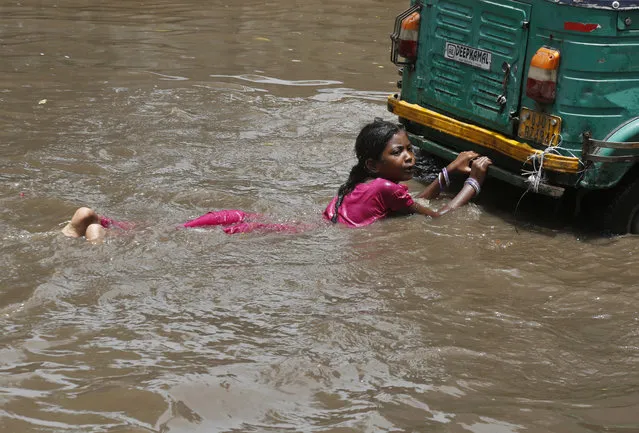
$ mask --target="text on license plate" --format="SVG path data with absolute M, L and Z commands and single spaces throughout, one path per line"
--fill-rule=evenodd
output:
M 523 107 L 520 112 L 520 121 L 517 135 L 521 138 L 534 141 L 534 142 L 548 146 L 553 146 L 558 144 L 560 140 L 561 127 L 562 121 L 561 117 L 544 113 L 537 112 Z

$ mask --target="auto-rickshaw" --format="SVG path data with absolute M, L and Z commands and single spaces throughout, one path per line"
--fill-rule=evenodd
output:
M 597 212 L 602 229 L 612 233 L 639 233 L 639 0 L 412 0 L 408 9 L 397 17 L 392 35 L 391 59 L 400 69 L 399 93 L 388 97 L 388 108 L 406 127 L 411 141 L 425 152 L 451 161 L 461 151 L 474 150 L 493 159 L 488 175 L 533 192 L 572 200 L 576 214 L 588 206 Z

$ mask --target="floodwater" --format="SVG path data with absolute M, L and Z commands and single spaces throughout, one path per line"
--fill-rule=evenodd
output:
M 325 225 L 319 215 L 355 162 L 351 148 L 361 126 L 375 117 L 394 119 L 385 109 L 385 95 L 395 92 L 396 71 L 389 61 L 389 36 L 395 15 L 408 6 L 404 0 L 251 1 L 47 2 L 12 0 L 0 5 L 0 198 L 1 202 L 0 351 L 0 430 L 4 432 L 540 432 L 567 433 L 639 431 L 639 292 L 636 237 L 598 238 L 554 220 L 550 204 L 525 195 L 515 213 L 519 195 L 496 183 L 487 183 L 479 201 L 436 221 L 417 216 L 391 219 L 360 230 Z M 300 233 L 226 235 L 218 230 L 179 230 L 175 225 L 212 209 L 228 208 L 264 213 L 281 222 L 301 221 L 315 227 Z M 131 232 L 115 232 L 101 246 L 61 236 L 59 230 L 81 204 L 137 225 Z M 410 181 L 411 191 L 420 191 L 421 182 Z

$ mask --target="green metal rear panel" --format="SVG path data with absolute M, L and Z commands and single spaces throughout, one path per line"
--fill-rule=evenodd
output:
M 522 72 L 526 47 L 527 31 L 524 27 L 530 16 L 530 5 L 524 3 L 508 0 L 497 2 L 485 0 L 441 0 L 429 7 L 424 7 L 422 14 L 422 29 L 427 35 L 421 36 L 425 46 L 418 58 L 421 63 L 418 68 L 419 104 L 426 106 L 434 106 L 457 117 L 462 117 L 509 134 L 513 132 L 513 121 L 509 113 L 518 111 Z M 445 58 L 446 42 L 455 43 L 489 52 L 493 55 L 489 71 Z M 506 97 L 506 105 L 501 105 L 496 101 L 501 94 Z M 505 74 L 509 75 L 507 85 L 503 86 Z M 511 71 L 503 69 L 507 64 Z

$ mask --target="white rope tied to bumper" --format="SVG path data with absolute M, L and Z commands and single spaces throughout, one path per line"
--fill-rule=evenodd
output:
M 549 145 L 542 151 L 533 153 L 527 157 L 527 162 L 531 162 L 532 170 L 522 170 L 522 175 L 527 176 L 528 190 L 537 193 L 541 184 L 544 182 L 543 173 L 543 166 L 546 155 L 549 154 L 561 155 L 560 150 L 566 152 L 572 157 L 576 157 L 574 153 L 569 149 L 563 148 L 562 149 L 561 144 L 563 140 L 560 134 L 555 134 L 551 137 L 550 144 L 558 140 L 556 145 Z

